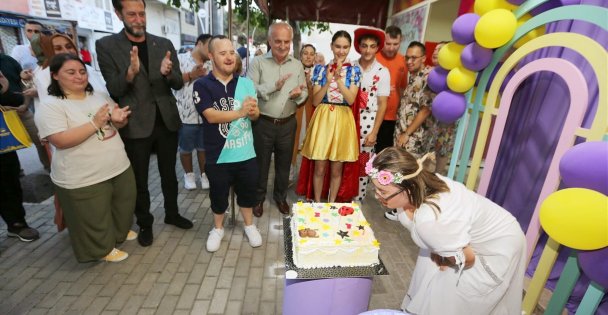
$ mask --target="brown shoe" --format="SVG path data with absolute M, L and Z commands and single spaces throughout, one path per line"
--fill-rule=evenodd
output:
M 252 208 L 253 214 L 256 217 L 261 217 L 263 213 L 263 205 L 264 201 L 263 199 L 260 203 Z
M 288 204 L 285 200 L 279 201 L 275 199 L 279 212 L 286 215 L 290 213 L 290 208 Z

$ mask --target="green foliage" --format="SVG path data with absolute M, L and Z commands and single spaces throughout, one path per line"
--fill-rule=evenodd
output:
M 246 22 L 247 12 L 247 1 L 249 1 L 250 6 L 249 9 L 249 19 L 251 28 L 257 28 L 265 34 L 269 23 L 265 14 L 255 6 L 252 6 L 253 0 L 240 0 L 234 0 L 233 17 L 237 24 L 242 24 Z M 316 32 L 322 32 L 329 31 L 329 23 L 308 21 L 299 21 L 300 30 L 303 34 L 306 31 L 307 35 L 311 35 L 313 31 Z M 187 0 L 191 9 L 198 12 L 199 7 L 199 3 L 209 1 L 215 1 L 220 6 L 228 6 L 228 0 Z M 181 0 L 167 0 L 168 4 L 177 8 L 181 8 Z
M 299 23 L 300 30 L 303 34 L 305 31 L 309 37 L 312 33 L 314 31 L 319 33 L 329 31 L 330 27 L 329 28 L 329 23 L 323 22 L 301 21 Z

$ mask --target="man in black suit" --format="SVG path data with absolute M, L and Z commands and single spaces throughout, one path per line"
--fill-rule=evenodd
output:
M 115 12 L 124 25 L 124 29 L 120 33 L 102 38 L 96 42 L 96 50 L 98 54 L 98 61 L 109 92 L 120 106 L 129 106 L 132 112 L 128 126 L 121 129 L 121 134 L 136 177 L 137 197 L 135 213 L 140 230 L 138 237 L 141 246 L 151 246 L 153 239 L 152 226 L 154 218 L 150 211 L 150 197 L 148 189 L 148 173 L 150 154 L 156 150 L 164 202 L 165 214 L 165 222 L 187 230 L 193 226 L 191 221 L 178 214 L 177 195 L 178 189 L 175 170 L 177 146 L 177 134 L 180 124 L 176 101 L 170 89 L 182 89 L 183 81 L 175 49 L 169 40 L 146 33 L 146 23 L 145 0 L 112 0 Z

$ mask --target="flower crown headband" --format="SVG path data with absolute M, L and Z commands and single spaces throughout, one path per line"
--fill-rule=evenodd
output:
M 368 176 L 369 176 L 373 179 L 377 179 L 379 183 L 383 185 L 387 185 L 392 183 L 397 184 L 401 184 L 405 180 L 413 178 L 419 174 L 423 169 L 423 164 L 426 159 L 431 156 L 432 153 L 428 153 L 419 159 L 417 159 L 418 168 L 413 174 L 404 175 L 399 172 L 393 173 L 389 171 L 385 170 L 379 170 L 373 167 L 373 162 L 377 156 L 374 154 L 366 164 L 365 170 Z

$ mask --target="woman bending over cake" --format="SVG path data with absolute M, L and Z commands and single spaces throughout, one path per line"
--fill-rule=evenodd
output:
M 341 184 L 343 163 L 357 161 L 359 153 L 358 137 L 354 118 L 350 107 L 355 101 L 357 95 L 360 78 L 360 68 L 351 64 L 346 58 L 349 52 L 352 40 L 349 34 L 345 31 L 337 31 L 332 38 L 331 48 L 335 58 L 327 65 L 316 65 L 313 71 L 312 81 L 313 85 L 313 104 L 316 108 L 307 131 L 302 150 L 302 156 L 314 161 L 314 171 L 313 182 L 314 200 L 320 203 L 324 179 L 329 164 L 330 170 L 329 193 L 328 202 L 335 202 Z
M 520 314 L 525 266 L 525 238 L 520 226 L 514 217 L 503 208 L 488 199 L 469 190 L 460 183 L 423 169 L 422 165 L 428 154 L 417 160 L 403 148 L 390 147 L 384 150 L 367 164 L 366 170 L 376 188 L 376 197 L 385 207 L 398 209 L 398 219 L 411 233 L 412 240 L 421 248 L 419 253 L 408 291 L 402 305 L 402 309 L 413 314 Z

